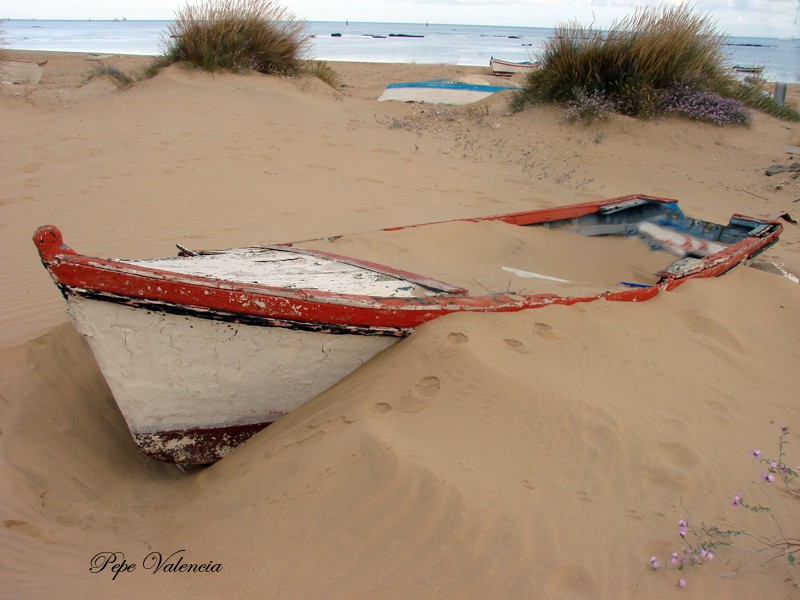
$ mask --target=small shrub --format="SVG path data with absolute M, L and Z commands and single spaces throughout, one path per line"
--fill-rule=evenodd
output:
M 340 86 L 340 80 L 338 75 L 334 69 L 325 61 L 310 61 L 307 66 L 306 69 L 309 74 L 319 79 L 333 88 L 336 89 Z
M 512 113 L 518 113 L 525 109 L 526 105 L 530 103 L 536 103 L 536 99 L 532 95 L 531 91 L 525 88 L 513 92 L 509 100 L 509 108 Z
M 723 64 L 722 46 L 724 38 L 716 32 L 708 16 L 695 13 L 692 7 L 684 4 L 678 7 L 640 10 L 604 31 L 582 26 L 575 22 L 557 25 L 553 36 L 545 45 L 539 58 L 540 68 L 528 74 L 525 86 L 511 97 L 510 106 L 511 112 L 520 112 L 529 103 L 555 102 L 567 104 L 567 118 L 591 121 L 613 106 L 614 111 L 643 119 L 664 111 L 679 112 L 691 118 L 719 124 L 747 124 L 750 118 L 743 105 L 762 111 L 782 119 L 800 121 L 800 111 L 790 106 L 781 106 L 755 82 L 738 82 Z
M 111 65 L 96 65 L 92 72 L 90 73 L 89 78 L 90 80 L 94 77 L 107 77 L 113 81 L 117 87 L 124 88 L 130 87 L 134 82 L 136 77 L 124 72 L 118 68 Z
M 170 55 L 162 55 L 154 58 L 142 71 L 141 79 L 151 78 L 158 74 L 163 69 L 177 61 Z
M 168 28 L 169 36 L 165 42 L 165 54 L 171 61 L 186 61 L 208 71 L 226 70 L 239 71 L 251 69 L 268 74 L 287 74 L 299 72 L 309 41 L 304 32 L 304 23 L 296 19 L 292 13 L 272 0 L 204 0 L 195 5 L 186 5 L 177 12 L 175 20 Z
M 383 119 L 377 119 L 379 123 L 391 129 L 404 129 L 408 131 L 415 131 L 420 129 L 420 123 L 413 119 L 408 117 L 391 117 L 391 120 L 387 117 Z
M 683 6 L 658 10 L 644 9 L 612 25 L 608 31 L 597 30 L 572 23 L 557 26 L 553 37 L 545 44 L 540 60 L 540 68 L 529 74 L 522 95 L 514 101 L 517 106 L 523 98 L 531 102 L 555 101 L 562 102 L 573 100 L 574 90 L 581 89 L 587 93 L 598 94 L 617 104 L 619 112 L 635 116 L 649 116 L 654 109 L 657 91 L 671 86 L 678 81 L 701 78 L 710 81 L 724 80 L 728 76 L 722 65 L 722 38 L 716 33 L 708 17 L 694 13 L 691 7 Z
M 738 100 L 744 104 L 754 109 L 784 120 L 793 121 L 800 121 L 800 111 L 793 107 L 785 104 L 781 106 L 768 91 L 762 88 L 759 82 L 739 82 L 730 89 L 727 95 Z
M 487 103 L 473 103 L 466 107 L 465 111 L 468 118 L 477 124 L 482 124 L 485 118 L 489 116 L 490 112 L 489 107 Z

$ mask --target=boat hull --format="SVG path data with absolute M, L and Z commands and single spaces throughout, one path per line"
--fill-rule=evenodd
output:
M 528 73 L 539 67 L 538 63 L 526 62 L 510 62 L 492 58 L 490 61 L 490 67 L 494 75 L 501 76 L 511 76 L 520 73 Z
M 422 102 L 435 104 L 464 105 L 483 100 L 496 93 L 516 89 L 510 86 L 471 83 L 449 80 L 433 80 L 429 81 L 399 83 L 389 84 L 377 100 L 380 101 Z
M 332 334 L 281 327 L 265 327 L 136 307 L 68 295 L 67 312 L 78 331 L 85 336 L 135 440 L 144 453 L 158 460 L 183 464 L 207 464 L 215 462 L 255 433 L 340 380 L 382 350 L 398 342 L 398 336 Z
M 501 292 L 475 296 L 463 288 L 425 276 L 358 259 L 285 244 L 215 251 L 192 251 L 182 248 L 178 259 L 108 260 L 79 254 L 68 246 L 56 226 L 41 226 L 33 236 L 43 264 L 66 299 L 68 315 L 78 330 L 86 337 L 133 436 L 144 453 L 159 460 L 181 464 L 208 464 L 216 461 L 265 426 L 308 401 L 429 320 L 457 312 L 506 312 L 603 300 L 636 302 L 648 300 L 689 280 L 719 276 L 776 243 L 782 230 L 777 218 L 759 219 L 735 214 L 726 226 L 686 217 L 672 199 L 633 195 L 605 200 L 470 219 L 463 222 L 495 221 L 522 227 L 567 228 L 577 235 L 639 235 L 654 249 L 669 248 L 681 258 L 660 274 L 657 284 L 624 283 L 621 289 L 571 296 L 542 293 Z

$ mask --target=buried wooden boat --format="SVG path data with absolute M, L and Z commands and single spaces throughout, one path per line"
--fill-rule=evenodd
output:
M 538 68 L 539 64 L 538 62 L 532 62 L 528 61 L 518 62 L 507 61 L 490 57 L 490 67 L 494 75 L 505 76 L 511 76 L 518 73 L 526 73 Z
M 506 80 L 490 83 L 480 76 L 466 76 L 455 79 L 437 79 L 413 82 L 390 83 L 379 96 L 377 101 L 421 102 L 435 104 L 464 105 L 483 100 L 496 93 L 517 89 L 516 85 Z
M 388 229 L 371 233 L 378 239 L 408 239 L 426 260 L 444 259 L 425 276 L 356 257 L 382 246 L 372 240 L 359 250 L 357 236 L 200 252 L 183 248 L 175 258 L 136 260 L 101 259 L 79 254 L 65 244 L 56 226 L 42 226 L 33 237 L 44 265 L 65 297 L 68 316 L 89 343 L 134 438 L 143 452 L 156 459 L 185 465 L 213 463 L 262 428 L 306 402 L 427 321 L 455 312 L 501 312 L 600 300 L 645 301 L 688 280 L 721 275 L 776 242 L 783 228 L 777 221 L 734 215 L 725 226 L 686 217 L 672 199 L 635 195 L 554 208 Z M 587 261 L 562 260 L 563 266 L 544 265 L 547 270 L 585 265 L 584 277 L 607 266 L 612 272 L 593 287 L 568 281 L 564 273 L 539 270 L 556 237 L 565 236 L 569 249 L 581 248 Z M 467 273 L 454 274 L 466 281 L 481 281 L 477 291 L 458 281 L 447 283 L 436 276 L 456 270 L 445 254 L 448 247 L 459 255 L 475 251 Z M 610 257 L 620 250 L 625 255 L 638 252 L 659 258 L 659 266 L 618 273 Z M 484 260 L 502 280 L 537 286 L 536 292 L 512 291 L 510 282 L 487 292 L 492 273 L 478 275 L 479 261 Z M 580 244 L 621 243 L 609 251 Z M 539 245 L 534 252 L 524 245 L 529 238 Z M 388 256 L 399 261 L 403 253 L 390 249 Z M 505 238 L 511 240 L 508 252 L 498 247 Z M 434 252 L 421 242 L 428 235 Z M 676 257 L 651 250 L 674 250 Z M 348 249 L 348 257 L 330 250 Z M 481 247 L 481 236 L 494 236 Z

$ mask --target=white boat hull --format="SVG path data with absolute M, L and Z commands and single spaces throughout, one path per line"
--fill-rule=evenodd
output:
M 494 75 L 509 76 L 520 73 L 526 73 L 530 72 L 538 67 L 538 63 L 524 62 L 515 63 L 492 58 L 490 61 L 490 67 Z
M 325 333 L 278 327 L 263 327 L 136 308 L 117 303 L 70 296 L 66 309 L 76 328 L 86 337 L 134 438 L 145 453 L 163 460 L 163 448 L 168 448 L 171 462 L 182 463 L 214 462 L 255 432 L 301 405 L 334 384 L 379 352 L 399 341 L 399 337 Z

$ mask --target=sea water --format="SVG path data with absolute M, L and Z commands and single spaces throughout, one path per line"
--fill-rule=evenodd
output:
M 310 57 L 322 60 L 364 62 L 436 64 L 487 66 L 491 57 L 514 61 L 535 61 L 544 44 L 553 34 L 552 28 L 427 24 L 306 22 L 306 32 L 311 36 Z M 154 55 L 162 52 L 170 21 L 147 21 L 7 20 L 0 24 L 7 47 L 13 49 Z M 722 48 L 727 66 L 740 65 L 764 66 L 763 75 L 767 80 L 800 83 L 800 40 L 730 37 Z

